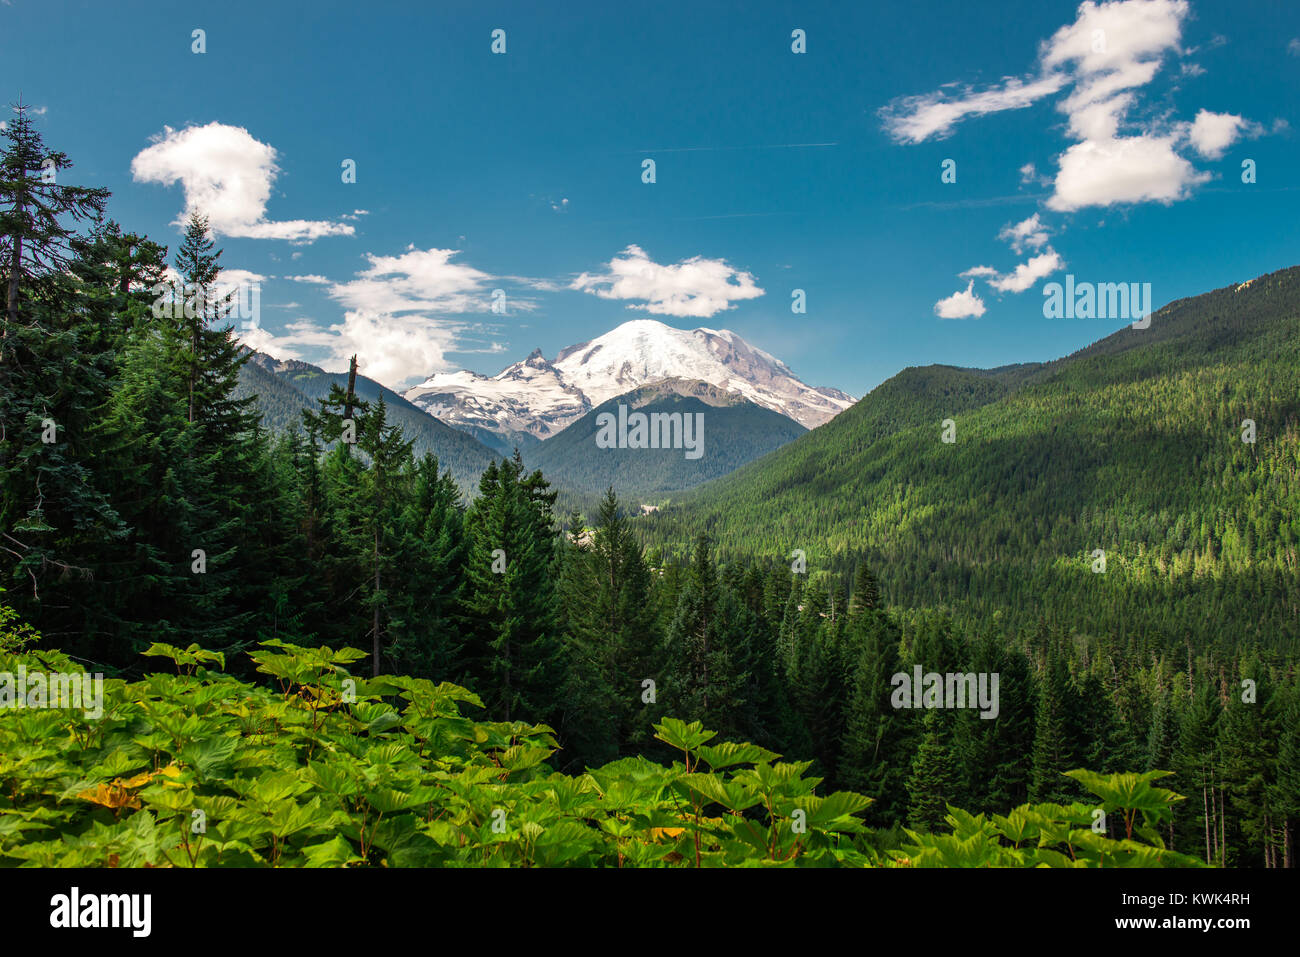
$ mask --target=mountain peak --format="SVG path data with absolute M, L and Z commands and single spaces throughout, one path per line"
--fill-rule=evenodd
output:
M 802 383 L 784 363 L 754 346 L 732 331 L 703 328 L 683 330 L 652 319 L 637 319 L 623 323 L 595 339 L 562 350 L 553 364 L 565 382 L 578 388 L 596 405 L 643 385 L 669 378 L 699 380 L 735 393 L 761 407 L 783 414 L 810 429 L 824 423 L 854 402 L 852 397 L 833 389 L 818 389 Z
M 537 349 L 491 378 L 464 371 L 433 376 L 404 394 L 406 398 L 447 422 L 460 427 L 527 433 L 544 439 L 562 429 L 594 407 L 620 395 L 667 380 L 697 382 L 786 416 L 808 429 L 825 423 L 856 400 L 841 391 L 811 387 L 800 381 L 783 362 L 753 346 L 733 331 L 702 328 L 683 330 L 648 317 L 626 321 L 597 338 L 561 349 L 553 363 Z

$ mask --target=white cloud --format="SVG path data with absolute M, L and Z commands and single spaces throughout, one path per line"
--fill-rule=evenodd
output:
M 985 314 L 986 308 L 981 298 L 973 292 L 973 278 L 964 291 L 958 291 L 934 304 L 934 313 L 941 318 L 950 319 L 977 318 Z
M 1139 136 L 1097 141 L 1090 140 L 1073 145 L 1061 157 L 1055 192 L 1046 205 L 1053 210 L 1070 211 L 1086 207 L 1150 201 L 1170 203 L 1184 198 L 1192 186 L 1209 179 L 1209 174 L 1197 172 L 1191 163 L 1176 153 L 1173 147 L 1176 137 Z
M 259 285 L 269 278 L 274 278 L 243 269 L 234 269 L 224 268 L 219 272 L 216 295 L 224 296 L 240 288 L 255 285 Z
M 960 274 L 960 278 L 983 277 L 994 277 L 998 275 L 998 270 L 993 267 L 981 265 L 966 270 Z
M 1289 40 L 1287 51 L 1289 55 L 1300 57 L 1300 37 Z
M 1252 131 L 1253 125 L 1238 115 L 1213 113 L 1202 109 L 1197 114 L 1187 134 L 1194 149 L 1202 156 L 1211 159 L 1220 159 L 1228 147 L 1244 133 Z
M 1040 45 L 1036 75 L 1009 79 L 993 90 L 950 97 L 944 91 L 898 99 L 881 111 L 886 131 L 903 143 L 949 135 L 956 123 L 970 116 L 1023 107 L 1063 90 L 1070 90 L 1058 106 L 1067 118 L 1067 132 L 1074 141 L 1060 156 L 1048 208 L 1060 211 L 1125 203 L 1157 202 L 1168 203 L 1185 198 L 1193 187 L 1209 178 L 1178 151 L 1187 146 L 1210 159 L 1220 154 L 1229 131 L 1238 136 L 1254 127 L 1245 120 L 1233 131 L 1226 130 L 1226 120 L 1200 121 L 1200 126 L 1155 119 L 1133 119 L 1137 91 L 1151 83 L 1169 56 L 1179 54 L 1183 24 L 1189 15 L 1188 0 L 1086 0 L 1079 5 L 1073 22 L 1062 27 Z M 1020 169 L 1022 182 L 1032 181 L 1037 172 L 1030 163 Z M 1201 67 L 1184 64 L 1183 74 L 1196 75 Z
M 628 304 L 629 309 L 642 309 L 652 314 L 708 319 L 719 312 L 735 308 L 732 301 L 757 298 L 765 292 L 755 284 L 752 274 L 737 270 L 723 260 L 712 260 L 697 256 L 674 265 L 663 265 L 653 262 L 639 246 L 631 245 L 608 263 L 608 271 L 601 275 L 583 273 L 571 283 L 570 288 L 587 292 L 601 298 L 615 300 L 640 300 L 641 304 Z
M 1000 292 L 1021 293 L 1032 287 L 1037 281 L 1064 267 L 1064 262 L 1060 256 L 1049 248 L 1046 252 L 1030 258 L 1027 262 L 1019 264 L 1011 274 L 989 280 L 989 286 Z
M 249 347 L 281 359 L 300 359 L 313 362 L 329 372 L 347 371 L 351 355 L 358 356 L 358 368 L 364 374 L 392 388 L 449 368 L 445 353 L 454 349 L 464 324 L 421 316 L 396 317 L 371 313 L 347 312 L 342 322 L 323 327 L 308 319 L 301 319 L 288 325 L 282 334 L 273 334 L 264 327 L 237 330 L 240 340 Z
M 307 358 L 329 371 L 345 371 L 351 355 L 357 354 L 359 370 L 392 388 L 450 367 L 445 354 L 464 350 L 462 336 L 473 327 L 462 319 L 450 318 L 448 314 L 487 313 L 492 307 L 492 284 L 507 280 L 454 260 L 458 250 L 431 248 L 423 251 L 412 245 L 397 256 L 366 255 L 368 265 L 349 281 L 335 282 L 318 275 L 285 276 L 294 281 L 327 286 L 326 294 L 344 308 L 343 321 L 324 327 L 309 319 L 297 320 L 278 335 L 255 329 L 240 336 L 246 344 L 279 358 Z M 507 302 L 508 315 L 536 308 L 534 302 L 512 297 Z
M 411 245 L 399 256 L 366 255 L 371 265 L 350 282 L 331 284 L 328 294 L 347 308 L 376 313 L 431 311 L 458 313 L 487 311 L 492 306 L 484 287 L 494 277 L 466 264 L 450 262 L 459 250 L 431 248 L 423 251 Z
M 1045 226 L 1041 223 L 1039 214 L 1036 213 L 1019 223 L 1010 224 L 1003 228 L 998 235 L 998 239 L 1009 242 L 1014 252 L 1020 254 L 1026 249 L 1039 249 L 1049 240 L 1049 234 Z
M 1015 78 L 1007 78 L 1001 86 L 977 93 L 966 87 L 960 96 L 953 98 L 942 92 L 900 98 L 880 111 L 886 129 L 895 140 L 906 143 L 919 143 L 932 137 L 943 138 L 950 135 L 954 126 L 967 117 L 1028 107 L 1038 100 L 1060 90 L 1067 80 L 1063 75 L 1051 75 L 1028 81 Z
M 214 122 L 202 127 L 191 127 L 178 131 L 166 126 L 164 133 L 132 160 L 131 170 L 135 181 L 170 185 L 182 183 L 186 205 L 178 219 L 179 224 L 195 209 L 207 216 L 213 232 L 232 237 L 289 240 L 308 243 L 324 236 L 354 234 L 354 228 L 349 224 L 307 220 L 269 221 L 265 217 L 272 186 L 279 172 L 274 148 L 253 138 L 246 129 Z

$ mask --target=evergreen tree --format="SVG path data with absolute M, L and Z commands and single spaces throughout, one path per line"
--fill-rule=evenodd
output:
M 64 153 L 47 149 L 21 103 L 0 138 L 0 281 L 4 304 L 0 330 L 0 568 L 13 588 L 10 598 L 48 637 L 70 650 L 82 650 L 92 588 L 94 551 L 99 542 L 121 537 L 126 531 L 90 465 L 95 458 L 93 414 L 109 395 L 113 365 L 108 338 L 100 335 L 96 324 L 104 315 L 101 292 L 79 279 L 76 263 L 81 254 L 73 224 L 101 216 L 108 191 L 58 183 L 58 176 L 72 165 Z
M 927 710 L 923 719 L 921 740 L 911 765 L 911 772 L 907 783 L 909 804 L 908 811 L 908 825 L 915 829 L 929 831 L 939 828 L 947 814 L 947 805 L 953 802 L 955 779 L 952 751 L 946 739 L 946 728 L 940 712 L 936 710 Z
M 1029 801 L 1030 770 L 1024 756 L 1033 752 L 1035 702 L 1028 660 L 1023 654 L 1006 648 L 1000 635 L 994 630 L 988 630 L 972 647 L 971 671 L 978 675 L 998 675 L 997 715 L 986 719 L 979 710 L 969 709 L 957 714 L 954 750 L 962 774 L 959 794 L 962 806 L 1001 812 Z
M 840 776 L 844 787 L 871 796 L 874 800 L 867 813 L 868 819 L 877 826 L 888 826 L 902 819 L 907 811 L 906 783 L 908 771 L 902 724 L 891 702 L 893 676 L 901 671 L 898 631 L 883 614 L 863 608 L 851 620 L 848 636 L 849 646 L 857 651 L 851 694 L 847 707 Z
M 1179 717 L 1178 740 L 1171 760 L 1174 773 L 1171 786 L 1188 798 L 1175 807 L 1176 840 L 1173 845 L 1184 853 L 1192 853 L 1199 847 L 1207 864 L 1213 863 L 1220 853 L 1217 792 L 1220 777 L 1216 773 L 1216 744 L 1221 705 L 1213 687 L 1208 681 L 1201 681 L 1190 695 Z
M 539 471 L 526 476 L 518 452 L 513 458 L 487 468 L 466 518 L 467 551 L 466 586 L 461 612 L 471 672 L 488 711 L 502 720 L 553 721 L 559 712 L 564 670 L 564 646 L 560 636 L 555 581 L 557 547 L 552 509 L 555 497 Z
M 666 699 L 670 702 L 675 716 L 687 721 L 701 720 L 709 729 L 730 724 L 729 714 L 739 705 L 742 684 L 722 636 L 722 623 L 718 616 L 720 598 L 717 570 L 712 558 L 708 536 L 700 535 L 696 540 L 689 573 L 679 595 L 675 613 L 665 638 Z
M 876 579 L 866 562 L 859 562 L 854 583 L 850 607 L 850 614 L 859 614 L 876 609 L 879 604 L 879 593 Z
M 1067 666 L 1062 659 L 1049 652 L 1038 689 L 1030 785 L 1030 800 L 1036 802 L 1070 803 L 1077 796 L 1070 779 L 1064 776 L 1064 772 L 1078 767 L 1070 730 L 1071 706 L 1075 701 Z
M 405 628 L 395 635 L 390 652 L 396 670 L 439 681 L 459 679 L 463 646 L 455 619 L 460 600 L 464 570 L 464 516 L 461 504 L 461 493 L 449 470 L 439 474 L 439 460 L 429 452 L 415 463 L 413 489 L 401 523 L 406 533 L 398 574 L 398 594 L 393 597 L 403 605 L 394 616 L 405 622 Z

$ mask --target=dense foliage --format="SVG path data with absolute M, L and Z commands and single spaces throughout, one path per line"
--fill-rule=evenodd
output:
M 1134 353 L 1088 355 L 1049 374 L 1031 367 L 958 377 L 974 423 L 1004 429 L 993 459 L 934 439 L 924 482 L 889 472 L 922 452 L 915 438 L 942 399 L 862 405 L 787 447 L 817 467 L 735 503 L 758 547 L 746 558 L 730 514 L 707 512 L 647 555 L 642 532 L 671 527 L 627 518 L 611 489 L 597 509 L 557 522 L 555 489 L 517 457 L 487 464 L 469 503 L 449 470 L 394 422 L 388 401 L 331 381 L 289 433 L 272 437 L 239 382 L 250 358 L 206 297 L 193 315 L 155 315 L 153 287 L 166 267 L 166 249 L 102 219 L 104 194 L 40 181 L 47 153 L 21 109 L 8 128 L 0 182 L 0 273 L 6 306 L 0 357 L 0 583 L 12 612 L 35 627 L 26 652 L 48 669 L 81 666 L 108 674 L 111 718 L 84 725 L 64 711 L 3 709 L 4 856 L 16 845 L 87 855 L 186 812 L 182 790 L 221 823 L 236 862 L 314 853 L 320 863 L 379 859 L 407 846 L 373 844 L 377 814 L 433 856 L 472 846 L 477 860 L 604 861 L 672 853 L 729 861 L 765 827 L 767 849 L 791 850 L 772 798 L 806 800 L 810 827 L 801 860 L 924 859 L 924 834 L 946 827 L 1000 862 L 1026 842 L 1068 855 L 1077 811 L 1023 806 L 1086 804 L 1101 786 L 1083 767 L 1134 787 L 1167 769 L 1184 800 L 1158 822 L 1166 847 L 1213 864 L 1291 866 L 1300 811 L 1300 688 L 1287 644 L 1294 635 L 1294 431 L 1284 432 L 1294 367 L 1225 365 L 1221 398 L 1210 363 L 1158 352 L 1178 376 Z M 1127 567 L 1159 569 L 1149 552 L 1116 547 L 1105 576 L 1071 565 L 1079 529 L 1100 522 L 1116 542 L 1157 513 L 1087 511 L 1087 524 L 1049 524 L 1056 481 L 1085 503 L 1100 456 L 1170 510 L 1215 502 L 1185 541 L 1215 547 L 1188 566 L 1172 543 L 1159 591 L 1122 581 Z M 1173 460 L 1144 471 L 1151 447 L 1125 452 L 1099 420 L 1076 435 L 1014 412 L 1032 398 L 1039 410 L 1094 409 L 1086 378 L 1153 440 L 1239 414 L 1234 388 L 1254 382 L 1262 441 L 1243 452 L 1225 438 L 1207 491 Z M 914 669 L 1000 675 L 998 718 L 966 710 L 898 709 L 891 699 L 891 677 Z M 499 857 L 441 827 L 480 828 L 498 786 L 542 816 Z M 1246 336 L 1218 335 L 1225 348 L 1295 350 L 1268 330 L 1293 327 L 1283 280 L 1266 276 Z M 221 257 L 196 213 L 173 262 L 185 280 L 212 285 Z M 877 564 L 838 547 L 845 507 L 895 530 Z M 965 463 L 997 478 L 997 497 L 952 498 L 950 526 L 935 496 L 955 493 Z M 646 829 L 682 827 L 682 801 L 692 806 L 687 832 L 633 837 L 607 803 L 622 794 Z M 335 700 L 356 645 L 368 659 L 353 702 Z M 145 652 L 175 656 L 192 674 L 165 679 L 140 667 Z M 748 746 L 683 741 L 693 723 Z M 807 452 L 822 435 L 852 438 L 828 460 Z M 1129 820 L 1109 814 L 1097 840 L 1127 840 Z M 862 798 L 815 797 L 805 772 Z M 472 695 L 496 724 L 477 725 L 455 709 Z M 327 785 L 309 776 L 327 753 L 345 763 Z M 804 541 L 785 538 L 796 516 L 814 516 Z M 950 804 L 1009 817 L 948 818 Z M 1117 382 L 1101 377 L 1113 362 L 1131 364 Z M 930 607 L 971 596 L 954 616 Z M 811 564 L 788 563 L 789 549 L 804 547 Z M 929 574 L 934 592 L 899 583 Z M 1191 349 L 1175 335 L 1152 348 Z M 893 829 L 859 841 L 855 827 Z M 41 202 L 51 215 L 14 214 Z M 900 485 L 861 484 L 891 473 Z M 986 513 L 1004 506 L 1002 532 Z M 1240 538 L 1223 533 L 1241 512 Z
M 0 865 L 141 867 L 540 866 L 1192 866 L 1196 860 L 1164 849 L 1158 828 L 1180 796 L 1150 784 L 1159 774 L 1104 776 L 1074 772 L 1094 796 L 1071 806 L 1043 803 L 988 817 L 950 809 L 943 834 L 906 830 L 897 846 L 880 841 L 855 817 L 871 800 L 845 791 L 818 796 L 806 762 L 788 762 L 755 744 L 713 743 L 713 732 L 670 718 L 655 726 L 658 739 L 681 757 L 667 766 L 629 757 L 570 778 L 546 765 L 556 743 L 549 728 L 517 722 L 478 722 L 461 714 L 479 699 L 459 686 L 400 676 L 351 677 L 346 665 L 365 656 L 363 651 L 302 648 L 271 640 L 251 656 L 277 688 L 245 683 L 221 673 L 222 655 L 158 644 L 147 653 L 174 661 L 177 674 L 154 673 L 138 682 L 110 681 L 97 721 L 74 710 L 10 710 L 0 715 Z M 69 671 L 76 665 L 56 652 L 22 653 L 14 630 L 0 645 L 0 668 Z M 1102 837 L 1092 826 L 1098 810 L 1120 822 L 1123 838 Z
M 241 368 L 235 393 L 236 397 L 252 397 L 267 429 L 276 434 L 289 433 L 300 426 L 302 413 L 313 410 L 319 400 L 328 396 L 332 386 L 346 387 L 348 373 L 328 373 L 308 363 L 295 360 L 277 360 L 257 352 Z M 473 489 L 480 474 L 494 458 L 494 452 L 466 433 L 448 426 L 415 406 L 398 394 L 363 375 L 356 375 L 354 387 L 355 394 L 366 401 L 377 402 L 382 396 L 392 422 L 400 427 L 411 441 L 417 457 L 428 453 L 436 456 L 463 489 Z
M 973 621 L 1001 611 L 1010 626 L 1033 628 L 1041 615 L 1054 625 L 1159 654 L 1215 646 L 1225 654 L 1245 643 L 1295 653 L 1300 644 L 1300 266 L 1168 305 L 1154 314 L 1148 330 L 1124 329 L 1059 362 L 982 371 L 937 366 L 905 370 L 827 424 L 732 474 L 679 496 L 646 523 L 647 542 L 678 550 L 705 528 L 722 554 L 780 558 L 802 548 L 812 566 L 847 577 L 860 560 L 877 570 L 888 602 L 911 607 L 948 607 Z M 1095 549 L 1105 551 L 1105 572 L 1094 574 Z M 945 419 L 954 420 L 953 443 L 943 442 Z M 1245 420 L 1254 422 L 1253 442 L 1243 441 Z
M 662 387 L 644 388 L 601 404 L 555 436 L 522 452 L 528 465 L 543 471 L 557 487 L 590 499 L 613 485 L 626 497 L 642 496 L 644 501 L 659 501 L 659 493 L 689 488 L 728 473 L 805 433 L 807 429 L 785 416 L 744 401 L 710 395 L 708 403 L 693 395 L 678 395 Z M 695 415 L 702 424 L 698 437 L 700 454 L 689 459 L 683 448 L 601 448 L 597 446 L 598 417 L 606 413 L 617 416 L 619 405 L 646 415 Z

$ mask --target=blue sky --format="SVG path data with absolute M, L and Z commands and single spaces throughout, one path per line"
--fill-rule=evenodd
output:
M 1044 319 L 1042 284 L 1056 280 L 1150 282 L 1156 306 L 1299 262 L 1300 4 L 1267 0 L 1135 0 L 1097 5 L 1051 0 L 867 3 L 273 3 L 158 4 L 0 0 L 0 91 L 33 105 L 48 146 L 66 151 L 76 165 L 67 178 L 112 189 L 111 217 L 174 248 L 188 202 L 207 208 L 228 268 L 263 278 L 257 346 L 335 368 L 356 350 L 366 372 L 393 386 L 456 367 L 491 374 L 539 346 L 547 356 L 634 317 L 732 330 L 787 362 L 803 380 L 861 395 L 905 366 L 932 363 L 987 366 L 1060 357 L 1126 324 L 1122 320 Z M 806 290 L 807 314 L 790 312 L 794 288 Z M 506 314 L 490 312 L 493 289 L 505 290 Z M 1242 160 L 1255 160 L 1257 182 L 1241 182 Z M 956 183 L 941 182 L 943 160 L 956 161 Z M 505 30 L 505 54 L 491 52 L 493 29 Z M 656 183 L 642 183 L 643 159 L 655 160 Z M 343 160 L 356 161 L 356 183 L 342 183 Z M 792 52 L 793 30 L 806 31 L 806 53 Z M 205 30 L 206 53 L 192 53 L 194 29 Z

